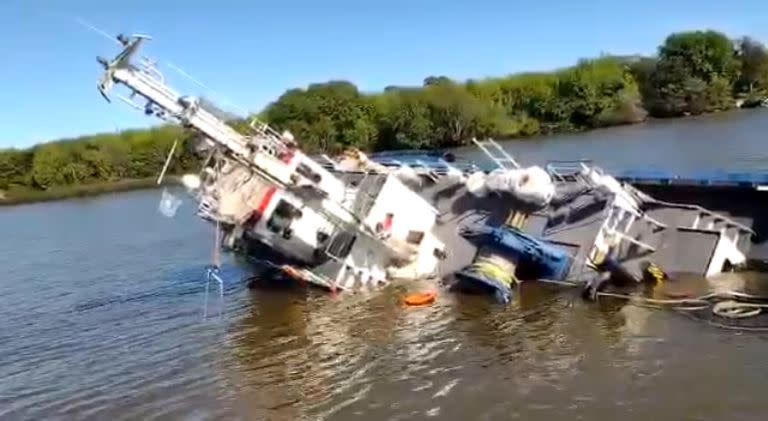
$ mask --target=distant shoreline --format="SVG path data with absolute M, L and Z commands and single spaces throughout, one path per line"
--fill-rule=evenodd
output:
M 180 184 L 179 177 L 175 176 L 168 176 L 162 184 L 158 185 L 156 178 L 130 179 L 108 182 L 92 183 L 59 187 L 49 190 L 14 189 L 4 190 L 0 190 L 0 207 L 42 202 L 58 201 L 77 198 L 92 197 L 114 193 L 150 189 L 154 189 L 163 186 Z
M 151 177 L 103 182 L 96 182 L 74 185 L 60 186 L 47 190 L 39 190 L 28 188 L 18 187 L 5 190 L 0 189 L 0 207 L 7 207 L 32 203 L 67 200 L 77 198 L 94 197 L 114 193 L 154 189 L 164 186 L 181 184 L 179 175 L 168 175 L 161 185 L 157 184 L 156 177 Z M 500 142 L 510 142 L 531 140 L 536 141 L 544 141 L 549 138 L 555 138 L 559 135 L 582 133 L 588 133 L 613 127 L 630 126 L 635 126 L 643 124 L 667 122 L 686 119 L 703 118 L 720 114 L 735 113 L 746 110 L 749 108 L 736 108 L 728 110 L 709 112 L 698 115 L 661 118 L 650 117 L 640 122 L 619 124 L 608 127 L 594 128 L 577 132 L 572 132 L 540 135 L 527 138 L 518 138 L 496 139 Z M 445 147 L 425 150 L 401 149 L 371 152 L 373 153 L 394 152 L 401 152 L 406 153 L 410 151 L 422 152 L 431 150 L 436 151 L 446 151 Z M 446 148 L 450 150 L 455 148 Z
M 156 177 L 151 177 L 103 182 L 96 182 L 74 185 L 58 186 L 48 190 L 38 190 L 29 188 L 17 187 L 4 190 L 0 189 L 0 207 L 6 207 L 41 202 L 58 201 L 79 198 L 99 196 L 114 193 L 153 189 L 163 186 L 180 185 L 180 175 L 169 175 L 161 185 L 157 184 Z M 658 123 L 699 118 L 705 118 L 720 114 L 736 113 L 748 110 L 761 109 L 765 107 L 748 108 L 750 107 L 742 107 L 704 113 L 697 115 L 661 118 L 655 117 L 649 117 L 639 122 L 627 123 L 572 132 L 546 134 L 524 138 L 517 138 L 497 139 L 501 142 L 527 141 L 525 140 L 542 141 L 562 135 L 593 132 L 613 127 L 630 126 L 652 123 Z M 392 152 L 426 151 L 431 150 L 444 151 L 444 148 L 429 149 L 425 150 L 405 149 L 397 149 L 373 152 L 373 153 Z

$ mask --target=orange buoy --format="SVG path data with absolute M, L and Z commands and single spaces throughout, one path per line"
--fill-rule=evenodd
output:
M 404 297 L 404 301 L 406 305 L 413 306 L 420 306 L 429 304 L 435 301 L 436 296 L 436 292 L 432 291 L 427 291 L 425 292 L 421 292 L 408 294 Z

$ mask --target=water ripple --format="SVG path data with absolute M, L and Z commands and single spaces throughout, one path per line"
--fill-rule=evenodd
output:
M 223 269 L 226 281 L 222 316 L 203 317 L 203 268 L 210 255 L 211 230 L 189 214 L 169 221 L 142 210 L 156 207 L 155 195 L 144 192 L 108 199 L 26 207 L 24 212 L 5 212 L 0 220 L 3 229 L 18 229 L 21 247 L 0 246 L 0 258 L 9 268 L 0 304 L 0 419 L 267 419 L 274 420 L 361 419 L 614 419 L 618 410 L 628 420 L 660 416 L 669 419 L 730 418 L 761 419 L 766 407 L 759 394 L 768 371 L 762 363 L 767 335 L 730 335 L 669 314 L 641 309 L 601 307 L 543 287 L 522 287 L 511 306 L 501 306 L 486 298 L 441 293 L 432 307 L 402 308 L 400 286 L 390 286 L 378 292 L 333 298 L 317 291 L 249 291 L 239 279 L 249 270 L 228 260 Z M 45 222 L 53 209 L 61 215 L 62 228 L 53 231 Z M 92 229 L 83 216 L 96 221 Z

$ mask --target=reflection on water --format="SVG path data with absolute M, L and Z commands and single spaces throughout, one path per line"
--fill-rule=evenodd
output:
M 312 290 L 248 290 L 239 279 L 247 274 L 229 260 L 221 272 L 227 281 L 223 316 L 203 320 L 204 264 L 210 256 L 210 229 L 182 209 L 173 221 L 148 211 L 157 198 L 153 192 L 143 192 L 96 200 L 30 206 L 4 211 L 0 221 L 5 232 L 18 231 L 16 244 L 0 243 L 0 258 L 9 269 L 0 300 L 0 419 L 94 418 L 137 419 L 159 418 L 288 420 L 301 419 L 510 419 L 605 418 L 646 419 L 651 415 L 668 419 L 761 418 L 766 406 L 759 392 L 768 371 L 763 364 L 766 334 L 738 335 L 671 312 L 628 306 L 621 300 L 582 301 L 578 292 L 541 284 L 522 284 L 509 307 L 482 296 L 466 296 L 441 292 L 433 306 L 405 307 L 400 301 L 406 290 L 428 287 L 393 285 L 374 293 L 335 297 Z M 699 278 L 677 276 L 674 287 L 690 292 L 735 287 L 756 294 L 766 292 L 763 274 L 727 275 L 708 283 Z M 65 224 L 52 231 L 46 221 L 53 210 Z M 143 224 L 147 230 L 128 229 Z
M 693 405 L 696 400 L 716 396 L 723 383 L 741 390 L 760 383 L 761 374 L 746 372 L 749 362 L 734 364 L 739 358 L 729 335 L 669 312 L 625 305 L 619 302 L 585 303 L 575 291 L 564 291 L 548 285 L 530 284 L 522 285 L 510 307 L 500 306 L 487 297 L 442 294 L 433 306 L 406 309 L 399 302 L 403 290 L 392 286 L 382 293 L 343 300 L 312 292 L 306 294 L 254 291 L 249 293 L 249 311 L 229 327 L 228 347 L 234 357 L 228 371 L 234 376 L 240 404 L 234 412 L 258 419 L 347 419 L 362 417 L 373 419 L 464 419 L 555 419 L 565 407 L 572 416 L 594 417 L 609 416 L 616 410 L 628 411 L 628 418 L 646 419 L 646 406 L 661 414 L 706 415 L 717 408 Z M 721 384 L 692 401 L 690 396 L 680 402 L 679 383 L 695 375 Z M 678 278 L 688 286 L 709 288 L 702 279 Z M 743 339 L 761 348 L 765 336 L 755 335 Z M 720 366 L 718 355 L 724 352 L 731 356 L 722 360 L 731 367 Z M 755 275 L 726 277 L 743 281 Z M 700 369 L 720 376 L 698 373 Z

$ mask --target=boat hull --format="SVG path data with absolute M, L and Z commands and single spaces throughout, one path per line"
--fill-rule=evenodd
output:
M 644 192 L 660 200 L 671 202 L 694 204 L 724 215 L 752 228 L 756 233 L 750 240 L 747 256 L 750 266 L 754 265 L 765 266 L 768 262 L 768 191 L 762 191 L 754 186 L 703 184 L 686 184 L 664 183 L 648 180 L 632 184 Z

